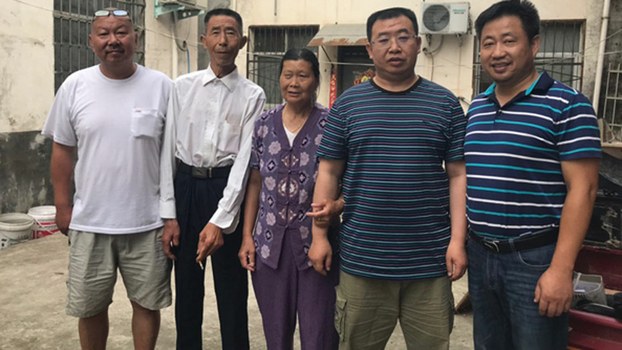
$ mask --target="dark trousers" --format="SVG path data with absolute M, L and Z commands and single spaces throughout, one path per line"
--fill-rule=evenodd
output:
M 177 350 L 202 349 L 202 331 L 204 292 L 204 272 L 195 261 L 199 234 L 216 210 L 227 182 L 227 178 L 215 178 L 209 179 L 195 178 L 186 173 L 177 172 L 175 179 L 175 192 L 177 211 L 177 218 L 181 231 L 179 245 L 176 250 L 175 272 L 176 294 L 175 310 L 177 337 Z M 224 245 L 211 256 L 211 263 L 218 309 L 223 350 L 244 350 L 249 348 L 247 305 L 248 291 L 247 271 L 241 267 L 237 254 L 241 245 L 242 233 L 242 221 L 234 233 L 224 235 Z

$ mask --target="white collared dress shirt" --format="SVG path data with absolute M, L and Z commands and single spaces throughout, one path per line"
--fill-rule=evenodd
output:
M 238 224 L 240 208 L 244 195 L 251 149 L 252 133 L 256 117 L 261 113 L 265 102 L 265 94 L 259 86 L 239 74 L 237 69 L 219 79 L 210 68 L 181 76 L 175 80 L 168 107 L 161 162 L 161 180 L 160 214 L 163 219 L 176 218 L 176 210 L 173 180 L 176 169 L 175 157 L 186 164 L 198 167 L 216 167 L 233 166 L 217 210 L 209 221 L 228 233 L 233 232 Z

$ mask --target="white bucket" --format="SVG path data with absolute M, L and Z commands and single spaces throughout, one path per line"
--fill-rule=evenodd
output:
M 32 230 L 32 238 L 34 239 L 39 238 L 53 234 L 59 231 L 55 222 L 56 208 L 53 206 L 47 205 L 49 206 L 43 206 L 33 207 L 28 211 L 28 215 L 34 219 L 35 223 Z
M 0 214 L 0 249 L 2 249 L 25 240 L 30 239 L 31 235 L 31 231 L 35 221 L 28 215 L 20 213 L 7 213 L 5 214 Z

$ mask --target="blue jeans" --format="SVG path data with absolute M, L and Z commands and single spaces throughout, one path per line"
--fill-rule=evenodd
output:
M 555 318 L 541 316 L 538 311 L 538 304 L 533 302 L 536 284 L 543 272 L 548 268 L 555 248 L 555 244 L 527 250 L 502 254 L 491 252 L 478 243 L 471 240 L 468 243 L 468 279 L 469 293 L 473 308 L 473 332 L 475 349 L 480 350 L 486 349 L 544 350 L 567 349 L 568 317 L 567 313 Z

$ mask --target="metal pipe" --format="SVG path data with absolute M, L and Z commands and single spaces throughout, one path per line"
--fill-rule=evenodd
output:
M 176 32 L 174 28 L 177 24 L 177 22 L 173 20 L 172 19 L 171 28 L 171 47 L 172 53 L 171 72 L 171 76 L 174 80 L 179 75 L 178 70 L 178 65 L 179 65 L 178 61 L 179 57 L 178 58 L 177 39 L 175 33 Z
M 610 9 L 610 0 L 605 0 L 603 6 L 603 11 L 602 18 L 600 39 L 599 46 L 599 50 L 597 60 L 596 72 L 595 81 L 594 92 L 592 101 L 595 112 L 598 114 L 600 94 L 602 82 L 605 50 Z

